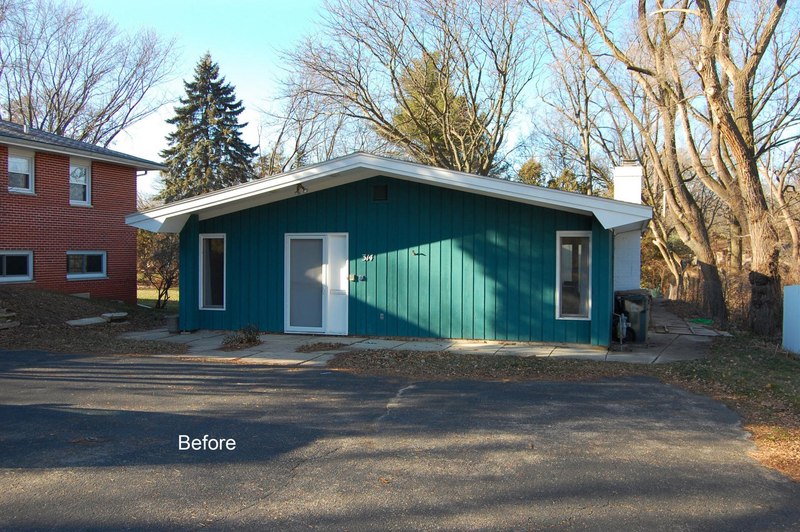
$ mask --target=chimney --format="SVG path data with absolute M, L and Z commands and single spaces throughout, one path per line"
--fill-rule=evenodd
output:
M 621 232 L 614 231 L 614 274 L 613 285 L 614 292 L 641 289 L 641 231 L 637 228 L 632 230 Z M 614 199 L 637 204 L 642 204 L 642 180 L 643 172 L 642 167 L 635 162 L 624 160 L 621 165 L 614 168 Z
M 634 161 L 623 160 L 621 165 L 614 168 L 614 199 L 617 200 L 640 204 L 642 203 L 642 167 Z

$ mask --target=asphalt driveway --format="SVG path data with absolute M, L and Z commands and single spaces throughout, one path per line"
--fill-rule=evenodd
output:
M 747 455 L 752 448 L 734 413 L 719 403 L 646 379 L 623 379 L 586 383 L 411 382 L 384 378 L 362 378 L 323 369 L 295 369 L 228 364 L 202 364 L 171 359 L 79 356 L 0 352 L 0 529 L 216 528 L 289 529 L 639 529 L 694 530 L 795 529 L 800 526 L 800 486 L 758 465 Z M 236 439 L 235 451 L 179 451 L 180 435 Z

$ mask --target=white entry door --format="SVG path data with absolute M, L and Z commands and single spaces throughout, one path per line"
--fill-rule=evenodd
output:
M 348 235 L 344 233 L 285 234 L 285 332 L 308 332 L 337 335 L 348 335 Z

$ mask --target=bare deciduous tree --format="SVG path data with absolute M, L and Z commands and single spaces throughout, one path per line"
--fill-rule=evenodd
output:
M 256 174 L 262 177 L 284 172 L 306 165 L 324 161 L 356 151 L 370 151 L 374 153 L 387 153 L 386 144 L 364 123 L 346 115 L 336 104 L 310 90 L 309 85 L 314 82 L 313 76 L 284 79 L 282 94 L 276 101 L 279 109 L 265 113 L 265 119 L 259 129 L 259 136 L 265 140 L 259 143 L 259 153 L 255 165 Z
M 95 144 L 106 146 L 123 129 L 155 111 L 162 102 L 151 97 L 153 88 L 169 77 L 172 69 L 171 42 L 164 42 L 154 31 L 142 30 L 133 35 L 125 35 L 108 18 L 93 14 L 80 4 L 61 3 L 51 0 L 38 0 L 29 3 L 12 1 L 14 8 L 8 9 L 5 20 L 0 19 L 0 63 L 3 67 L 0 83 L 0 106 L 6 119 L 29 124 L 36 128 Z
M 717 266 L 701 206 L 686 185 L 685 171 L 678 154 L 684 151 L 689 157 L 692 175 L 723 201 L 733 217 L 746 230 L 751 253 L 751 329 L 760 334 L 772 334 L 780 324 L 780 263 L 781 245 L 772 205 L 767 200 L 758 163 L 778 147 L 797 141 L 798 75 L 799 64 L 797 15 L 781 27 L 786 1 L 745 2 L 698 0 L 654 1 L 641 0 L 621 5 L 591 0 L 565 0 L 559 3 L 539 1 L 532 3 L 550 29 L 569 40 L 575 52 L 584 56 L 642 135 L 681 239 L 691 247 L 702 267 L 706 283 L 717 292 Z M 657 110 L 659 122 L 657 142 L 650 128 L 638 118 L 621 86 L 623 68 Z M 591 40 L 574 30 L 574 19 L 589 20 L 593 30 Z M 724 312 L 721 296 L 708 291 L 714 313 Z
M 490 0 L 480 3 L 457 0 L 442 2 L 435 0 L 354 0 L 328 3 L 322 38 L 308 39 L 287 56 L 298 72 L 314 76 L 314 82 L 305 89 L 338 105 L 345 115 L 368 123 L 376 132 L 402 150 L 407 157 L 432 165 L 485 175 L 493 173 L 502 158 L 501 150 L 521 93 L 532 77 L 537 56 L 522 5 L 510 0 Z M 411 75 L 426 58 L 436 58 L 429 63 L 439 81 L 428 86 L 436 93 L 426 93 L 426 87 L 408 87 L 416 80 L 430 78 Z M 413 121 L 413 127 L 402 127 L 395 118 L 400 115 Z M 458 120 L 453 120 L 456 105 L 459 109 Z M 419 114 L 420 107 L 425 110 L 424 119 Z M 442 148 L 429 150 L 434 143 Z

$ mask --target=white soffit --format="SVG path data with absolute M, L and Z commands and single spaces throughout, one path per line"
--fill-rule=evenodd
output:
M 484 177 L 363 153 L 357 153 L 275 176 L 239 185 L 126 216 L 126 224 L 154 232 L 179 232 L 191 214 L 196 214 L 202 220 L 294 197 L 298 186 L 302 184 L 310 193 L 380 175 L 494 197 L 506 200 L 586 215 L 594 215 L 605 229 L 643 227 L 652 216 L 651 207 L 517 183 L 501 179 Z

